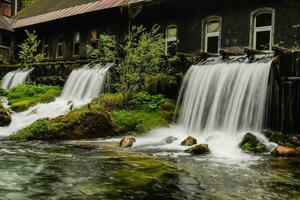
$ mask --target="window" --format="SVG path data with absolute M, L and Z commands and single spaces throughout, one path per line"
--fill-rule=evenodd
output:
M 204 35 L 203 40 L 203 49 L 205 52 L 214 53 L 218 53 L 220 47 L 220 43 L 221 23 L 221 17 L 216 16 L 212 16 L 210 17 L 209 17 L 204 20 L 203 27 L 204 32 L 203 35 Z
M 166 30 L 166 34 L 165 51 L 166 55 L 171 55 L 169 54 L 173 55 L 176 54 L 177 40 L 177 36 L 178 32 L 177 27 L 176 25 L 170 25 L 172 26 L 168 26 Z
M 266 50 L 271 51 L 274 39 L 274 30 L 275 14 L 275 10 L 271 8 L 261 8 L 256 10 L 251 13 L 251 25 L 250 42 L 250 46 L 257 50 Z
M 57 58 L 63 58 L 64 52 L 64 41 L 62 37 L 61 36 L 58 40 L 57 49 Z
M 5 32 L 3 32 L 2 35 L 2 45 L 8 47 L 12 46 L 11 45 L 11 37 L 9 33 Z
M 43 51 L 44 57 L 45 59 L 49 59 L 49 38 L 48 37 L 44 37 L 43 42 Z
M 78 56 L 80 52 L 80 32 L 75 32 L 73 36 L 73 56 Z
M 96 29 L 92 29 L 90 33 L 90 45 L 95 49 L 97 49 L 99 44 L 98 43 L 97 30 Z

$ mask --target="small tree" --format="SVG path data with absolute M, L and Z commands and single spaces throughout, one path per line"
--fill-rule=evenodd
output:
M 38 47 L 41 41 L 39 39 L 38 41 L 38 36 L 37 36 L 35 31 L 34 30 L 31 34 L 28 30 L 25 30 L 27 37 L 23 43 L 19 45 L 20 50 L 18 54 L 20 62 L 25 64 L 36 63 L 41 61 L 42 60 L 43 60 L 44 55 L 40 53 L 38 53 Z
M 104 64 L 111 63 L 115 63 L 116 61 L 116 40 L 114 39 L 110 36 L 101 34 L 99 38 L 99 46 L 101 47 L 96 49 L 89 45 L 87 45 L 87 52 L 88 58 L 94 59 L 93 60 L 93 62 L 91 64 L 99 63 Z
M 155 25 L 148 33 L 143 26 L 133 27 L 131 31 L 125 39 L 125 44 L 121 47 L 124 57 L 121 61 L 117 66 L 117 70 L 119 74 L 119 81 L 116 85 L 119 92 L 123 94 L 124 102 L 125 106 L 138 90 L 144 90 L 144 83 L 145 75 L 153 75 L 158 73 L 160 68 L 161 58 L 164 53 L 164 42 L 163 35 L 159 31 L 160 27 Z

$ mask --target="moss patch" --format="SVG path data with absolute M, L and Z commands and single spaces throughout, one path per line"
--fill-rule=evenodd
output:
M 23 84 L 9 90 L 7 94 L 8 99 L 12 110 L 20 112 L 25 110 L 32 106 L 37 104 L 40 103 L 44 103 L 52 101 L 61 93 L 61 88 L 59 87 L 50 86 L 42 85 L 33 85 Z

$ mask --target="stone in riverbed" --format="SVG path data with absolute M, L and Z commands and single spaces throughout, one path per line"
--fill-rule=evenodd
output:
M 282 156 L 286 157 L 293 156 L 300 156 L 300 147 L 296 148 L 287 147 L 285 146 L 279 145 L 270 153 L 274 156 Z
M 11 117 L 9 112 L 7 111 L 6 110 L 1 103 L 0 101 L 0 126 L 8 126 L 11 122 Z
M 168 137 L 162 140 L 163 143 L 170 144 L 178 140 L 178 138 L 171 136 Z
M 193 155 L 202 155 L 208 153 L 209 153 L 209 149 L 208 144 L 201 144 L 197 145 L 189 149 L 185 150 L 186 153 L 189 153 Z
M 196 144 L 197 144 L 197 140 L 194 138 L 190 136 L 188 137 L 183 141 L 182 141 L 181 145 L 184 146 L 192 146 Z
M 120 147 L 125 148 L 132 147 L 133 145 L 136 141 L 136 139 L 132 137 L 127 137 L 123 138 L 120 142 Z
M 256 136 L 251 133 L 247 133 L 243 138 L 242 142 L 239 145 L 242 150 L 246 153 L 262 153 L 267 151 L 267 149 L 265 145 L 260 142 Z

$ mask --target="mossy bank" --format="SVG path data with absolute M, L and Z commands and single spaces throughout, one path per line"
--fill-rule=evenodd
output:
M 42 119 L 37 121 L 30 126 L 10 136 L 10 139 L 15 140 L 59 140 L 78 139 L 99 138 L 110 137 L 118 135 L 136 135 L 145 133 L 153 128 L 167 126 L 170 122 L 174 113 L 175 106 L 173 102 L 160 95 L 150 95 L 147 93 L 138 93 L 126 108 L 123 103 L 122 95 L 117 93 L 115 94 L 105 94 L 95 99 L 89 104 L 81 108 L 70 111 L 68 114 L 52 119 Z

